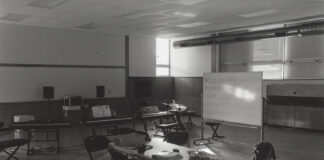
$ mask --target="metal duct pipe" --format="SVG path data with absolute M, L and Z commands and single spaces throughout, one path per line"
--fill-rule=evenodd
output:
M 172 44 L 176 48 L 189 47 L 200 46 L 216 44 L 231 43 L 245 41 L 250 41 L 263 39 L 270 38 L 281 37 L 290 36 L 305 35 L 309 35 L 324 34 L 324 21 L 319 21 L 321 22 L 315 22 L 293 26 L 286 27 L 282 28 L 273 29 L 257 31 L 248 32 L 236 34 L 221 35 L 215 36 L 185 40 L 176 41 Z

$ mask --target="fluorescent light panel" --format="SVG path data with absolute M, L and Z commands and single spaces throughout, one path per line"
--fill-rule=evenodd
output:
M 268 9 L 270 10 L 265 10 L 254 12 L 243 14 L 239 15 L 240 17 L 249 18 L 262 16 L 267 15 L 275 14 L 280 12 L 279 10 L 273 9 Z
M 68 1 L 70 0 L 36 0 L 32 2 L 29 5 L 31 6 L 43 8 L 48 8 L 50 9 L 63 4 L 67 2 Z
M 161 1 L 169 3 L 172 3 L 184 5 L 192 5 L 200 3 L 207 1 L 208 0 L 161 0 Z
M 24 20 L 29 17 L 29 15 L 19 14 L 14 13 L 10 13 L 5 16 L 0 19 L 3 20 L 16 22 L 20 22 Z
M 133 19 L 139 18 L 150 14 L 148 13 L 139 11 L 135 11 L 133 12 L 132 12 L 124 14 L 117 16 L 118 18 Z
M 189 23 L 185 24 L 177 25 L 177 27 L 186 28 L 191 28 L 207 25 L 211 23 L 205 22 L 195 22 L 193 23 Z
M 82 25 L 75 27 L 77 28 L 84 29 L 88 29 L 88 30 L 97 28 L 100 26 L 94 23 L 89 23 L 87 24 Z
M 197 15 L 192 13 L 178 12 L 174 12 L 174 15 L 186 17 L 196 17 Z

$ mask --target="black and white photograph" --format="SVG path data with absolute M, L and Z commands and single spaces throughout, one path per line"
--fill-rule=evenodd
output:
M 324 160 L 324 0 L 0 0 L 0 160 Z

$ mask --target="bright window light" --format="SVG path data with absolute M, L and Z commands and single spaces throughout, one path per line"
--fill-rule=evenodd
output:
M 268 61 L 281 60 L 283 59 L 284 45 L 283 38 L 270 38 L 272 39 L 268 39 L 253 41 L 253 61 Z
M 169 76 L 169 67 L 157 67 L 156 70 L 156 76 Z
M 156 41 L 156 64 L 159 65 L 169 65 L 169 40 L 167 39 L 157 38 Z
M 270 64 L 268 65 L 252 65 L 251 67 L 251 71 L 255 72 L 259 72 L 259 71 L 263 72 L 263 79 L 283 79 L 283 64 Z
M 158 38 L 156 40 L 156 76 L 169 76 L 170 64 L 169 65 L 170 47 L 170 42 L 168 39 Z

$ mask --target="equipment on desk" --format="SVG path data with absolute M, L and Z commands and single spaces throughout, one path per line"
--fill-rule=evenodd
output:
M 82 106 L 83 104 L 83 100 L 81 96 L 67 96 L 63 97 L 63 105 L 66 106 Z
M 91 107 L 91 111 L 93 118 L 97 118 L 110 117 L 114 116 L 114 114 L 112 114 L 111 110 L 109 106 L 110 105 L 100 105 L 98 106 L 93 106 Z
M 143 114 L 158 113 L 159 111 L 159 110 L 158 106 L 143 106 L 140 108 L 140 112 Z
M 25 122 L 34 121 L 35 120 L 35 116 L 33 115 L 14 115 L 13 118 L 13 122 L 16 123 L 21 122 Z M 17 139 L 22 138 L 26 138 L 27 136 L 23 130 L 19 129 L 15 129 L 14 132 L 14 138 Z
M 63 99 L 63 107 L 62 107 L 64 115 L 64 119 L 67 121 L 71 121 L 77 123 L 80 121 L 82 121 L 86 116 L 87 115 L 85 110 L 83 108 L 83 100 L 81 96 L 65 96 Z
M 169 103 L 161 103 L 164 105 L 168 106 L 168 110 L 172 110 L 176 111 L 185 112 L 188 110 L 188 107 L 182 104 L 179 104 L 174 101 L 176 100 L 172 100 L 172 103 L 167 104 Z

